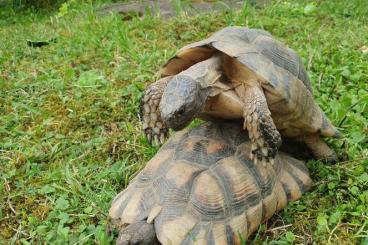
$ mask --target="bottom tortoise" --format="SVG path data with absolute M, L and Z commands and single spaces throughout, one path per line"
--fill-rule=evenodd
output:
M 311 180 L 307 169 L 302 162 L 280 151 L 276 156 L 274 165 L 256 163 L 250 159 L 251 149 L 251 143 L 247 134 L 239 124 L 227 123 L 220 124 L 206 123 L 193 129 L 179 132 L 174 135 L 147 164 L 145 168 L 135 177 L 127 188 L 114 199 L 109 212 L 110 219 L 121 228 L 117 244 L 240 244 L 242 240 L 246 240 L 252 232 L 256 230 L 258 226 L 286 206 L 287 202 L 299 199 L 303 193 L 311 187 Z

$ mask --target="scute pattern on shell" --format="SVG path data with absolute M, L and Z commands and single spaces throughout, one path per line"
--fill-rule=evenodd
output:
M 242 27 L 227 27 L 220 30 L 207 39 L 187 45 L 180 49 L 178 53 L 180 57 L 181 53 L 185 53 L 192 49 L 197 49 L 203 46 L 210 46 L 234 58 L 241 58 L 243 64 L 247 65 L 254 71 L 265 76 L 264 78 L 276 88 L 277 84 L 270 81 L 272 77 L 263 72 L 267 69 L 262 63 L 269 67 L 272 63 L 282 69 L 281 70 L 277 69 L 277 72 L 287 72 L 294 76 L 301 81 L 311 93 L 312 89 L 310 81 L 303 64 L 297 53 L 280 42 L 273 38 L 271 34 L 264 30 L 258 29 L 250 29 Z M 255 56 L 258 58 L 246 57 L 249 55 Z M 164 67 L 170 65 L 170 60 Z M 277 81 L 277 83 L 281 83 L 285 81 Z
M 239 233 L 245 239 L 256 229 L 261 222 L 271 217 L 275 212 L 280 210 L 286 205 L 288 200 L 297 200 L 303 192 L 309 189 L 311 182 L 306 168 L 303 163 L 281 152 L 277 155 L 273 166 L 256 164 L 249 158 L 251 145 L 246 132 L 238 124 L 226 123 L 222 124 L 206 123 L 193 129 L 179 132 L 173 136 L 147 164 L 145 168 L 135 177 L 127 188 L 114 199 L 109 213 L 111 218 L 121 224 L 128 224 L 147 219 L 151 212 L 156 210 L 160 211 L 153 221 L 158 240 L 163 244 L 240 244 Z

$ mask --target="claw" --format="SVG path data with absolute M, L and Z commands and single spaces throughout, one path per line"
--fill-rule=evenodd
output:
M 245 121 L 243 124 L 243 128 L 244 130 L 247 129 L 247 125 Z
M 254 133 L 253 131 L 253 138 L 257 139 L 261 137 L 259 131 L 255 131 Z
M 164 133 L 161 133 L 160 136 L 160 143 L 163 144 L 165 139 L 165 137 Z
M 257 157 L 257 158 L 261 160 L 263 158 L 262 154 L 261 149 L 257 149 L 256 153 Z
M 253 134 L 255 134 L 255 132 L 258 132 L 258 122 L 257 121 L 253 121 L 251 125 L 251 129 Z
M 151 98 L 149 96 L 145 96 L 143 97 L 143 101 L 144 103 L 149 102 L 147 101 Z
M 252 116 L 248 115 L 250 116 L 247 116 L 247 120 L 246 118 L 247 124 L 251 124 L 252 122 Z
M 255 156 L 253 152 L 251 152 L 249 158 L 250 156 L 250 160 L 254 160 L 255 158 Z
M 154 138 L 154 144 L 155 146 L 159 146 L 160 145 L 158 135 L 155 135 Z
M 266 148 L 261 148 L 262 154 L 265 158 L 266 157 L 268 156 L 268 152 Z
M 274 165 L 275 161 L 275 159 L 271 158 L 269 161 L 271 165 Z
M 149 132 L 148 134 L 146 134 L 147 139 L 150 144 L 152 143 L 152 136 Z
M 264 145 L 265 143 L 263 138 L 258 138 L 257 141 L 257 143 L 260 148 L 264 147 Z

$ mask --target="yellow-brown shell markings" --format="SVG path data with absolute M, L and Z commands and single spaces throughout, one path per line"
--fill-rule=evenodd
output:
M 276 156 L 274 167 L 257 164 L 250 160 L 250 143 L 248 137 L 236 137 L 237 134 L 245 134 L 240 125 L 234 124 L 205 124 L 180 135 L 180 140 L 169 141 L 157 155 L 148 163 L 146 167 L 133 181 L 126 190 L 119 194 L 113 202 L 110 211 L 110 217 L 123 225 L 146 219 L 153 223 L 157 237 L 162 244 L 241 244 L 241 237 L 246 240 L 258 227 L 260 223 L 271 217 L 274 213 L 284 208 L 288 201 L 299 199 L 301 194 L 310 188 L 311 182 L 306 168 L 303 163 L 281 152 Z

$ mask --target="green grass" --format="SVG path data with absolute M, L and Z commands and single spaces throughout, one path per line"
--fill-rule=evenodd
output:
M 124 22 L 119 15 L 100 17 L 90 5 L 72 6 L 59 18 L 56 13 L 47 15 L 30 12 L 14 14 L 11 10 L 0 11 L 0 243 L 109 244 L 115 235 L 105 233 L 107 213 L 112 198 L 127 185 L 131 178 L 157 150 L 149 145 L 140 132 L 137 114 L 139 99 L 145 86 L 155 80 L 159 67 L 183 45 L 203 38 L 220 28 L 230 25 L 245 25 L 256 28 L 264 28 L 297 51 L 302 57 L 312 81 L 316 99 L 333 123 L 339 127 L 345 139 L 329 141 L 344 160 L 332 167 L 312 160 L 308 163 L 315 185 L 301 200 L 291 204 L 261 228 L 252 238 L 255 244 L 290 244 L 294 243 L 335 244 L 368 244 L 368 55 L 359 50 L 363 45 L 368 46 L 368 8 L 364 0 L 309 2 L 311 1 L 277 1 L 263 9 L 255 9 L 245 6 L 241 11 L 188 17 L 184 16 L 168 21 L 148 16 L 142 20 L 135 18 Z M 26 40 L 48 40 L 55 37 L 57 42 L 41 48 L 28 48 Z

